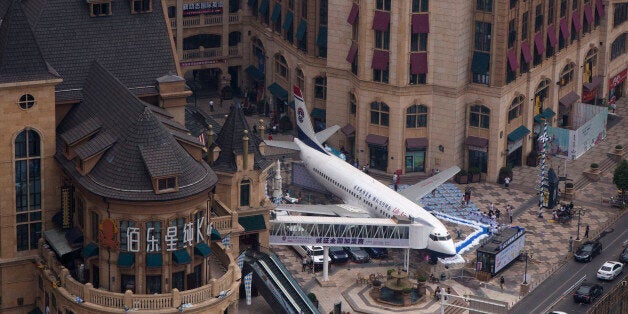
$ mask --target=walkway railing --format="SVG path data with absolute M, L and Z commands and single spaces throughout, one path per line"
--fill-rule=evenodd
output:
M 202 15 L 188 16 L 184 16 L 182 22 L 184 28 L 191 27 L 199 27 L 208 26 L 223 25 L 223 17 L 221 13 L 217 15 Z M 233 23 L 241 23 L 240 13 L 229 13 L 228 19 L 230 24 Z M 176 30 L 177 24 L 176 18 L 169 18 L 171 28 Z

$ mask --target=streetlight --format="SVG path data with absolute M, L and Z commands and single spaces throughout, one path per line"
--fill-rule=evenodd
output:
M 522 250 L 521 254 L 523 254 L 525 259 L 524 277 L 523 285 L 527 285 L 527 272 L 528 258 L 532 256 L 533 254 L 534 253 L 529 253 L 527 249 L 523 249 L 525 250 Z
M 581 220 L 581 214 L 582 216 L 585 212 L 586 211 L 582 208 L 580 207 L 576 209 L 578 216 L 577 232 L 577 236 L 576 240 L 579 241 L 580 239 L 579 235 Z

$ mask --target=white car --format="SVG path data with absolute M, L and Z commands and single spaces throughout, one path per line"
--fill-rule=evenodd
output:
M 619 262 L 613 261 L 606 261 L 597 272 L 597 277 L 598 279 L 607 280 L 612 280 L 623 271 L 623 264 Z

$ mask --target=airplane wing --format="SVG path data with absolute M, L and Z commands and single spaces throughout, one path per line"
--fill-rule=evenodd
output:
M 460 171 L 460 167 L 454 166 L 424 180 L 401 191 L 399 193 L 414 202 L 426 195 L 458 173 Z
M 264 140 L 264 143 L 269 146 L 282 148 L 294 150 L 298 151 L 300 150 L 297 144 L 291 141 L 270 140 Z
M 339 204 L 319 205 L 311 204 L 313 205 L 301 204 L 278 204 L 274 210 L 277 211 L 296 212 L 304 214 L 312 214 L 326 216 L 334 216 L 358 218 L 368 218 L 371 216 L 364 209 L 346 204 Z
M 324 130 L 319 132 L 315 135 L 317 139 L 320 143 L 323 143 L 330 137 L 340 129 L 341 128 L 337 125 L 332 126 Z

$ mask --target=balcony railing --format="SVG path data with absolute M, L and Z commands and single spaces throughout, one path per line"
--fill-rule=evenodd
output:
M 183 53 L 183 60 L 202 59 L 222 57 L 222 49 L 223 48 L 220 47 L 216 48 L 205 48 L 188 50 L 184 50 Z
M 206 26 L 223 25 L 223 15 L 197 15 L 195 16 L 189 16 L 183 17 L 182 23 L 184 28 L 189 27 L 197 27 Z M 228 17 L 230 24 L 240 23 L 241 19 L 239 13 L 230 13 Z M 170 18 L 170 24 L 172 29 L 176 29 L 177 25 L 176 18 Z

